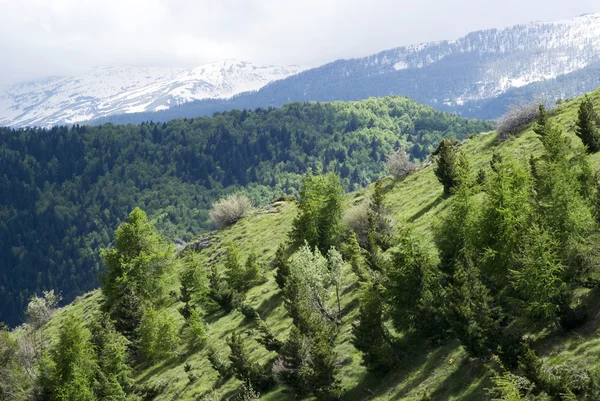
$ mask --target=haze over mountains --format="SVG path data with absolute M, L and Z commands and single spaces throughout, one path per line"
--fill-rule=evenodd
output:
M 280 106 L 291 101 L 357 100 L 374 96 L 403 95 L 445 111 L 455 112 L 464 116 L 493 119 L 502 115 L 511 102 L 541 94 L 553 99 L 577 96 L 600 86 L 600 14 L 590 14 L 571 19 L 553 22 L 537 22 L 505 28 L 473 32 L 459 39 L 396 48 L 363 58 L 340 60 L 301 72 L 299 67 L 256 66 L 247 62 L 229 60 L 188 70 L 147 68 L 120 68 L 102 67 L 80 76 L 39 80 L 11 87 L 0 93 L 0 124 L 11 126 L 45 126 L 86 121 L 135 123 L 148 120 L 163 121 L 174 118 L 199 116 L 232 109 Z
M 74 123 L 116 114 L 159 111 L 191 101 L 208 98 L 228 98 L 239 93 L 258 89 L 271 81 L 284 78 L 302 70 L 297 66 L 257 66 L 247 62 L 236 60 L 226 60 L 189 69 L 162 68 L 113 67 L 105 66 L 97 67 L 89 72 L 69 77 L 52 77 L 12 86 L 4 90 L 0 95 L 0 125 L 19 126 L 45 126 Z

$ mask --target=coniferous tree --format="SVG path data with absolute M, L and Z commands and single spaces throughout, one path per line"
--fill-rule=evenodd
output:
M 132 383 L 131 375 L 132 370 L 128 363 L 129 359 L 128 351 L 129 341 L 120 333 L 115 329 L 114 325 L 107 315 L 103 314 L 91 325 L 92 340 L 98 359 L 98 367 L 97 384 L 95 389 L 98 399 L 112 401 L 120 401 L 125 400 L 126 394 Z
M 540 136 L 545 136 L 547 132 L 546 130 L 548 126 L 548 114 L 546 109 L 544 105 L 540 104 L 538 107 L 538 115 L 536 123 L 534 126 L 533 131 Z
M 90 330 L 83 326 L 81 319 L 70 314 L 64 321 L 59 330 L 58 342 L 51 350 L 48 358 L 42 360 L 42 376 L 40 380 L 48 393 L 51 400 L 70 401 L 92 401 L 97 399 L 94 389 L 98 368 L 98 361 L 91 340 Z
M 207 339 L 206 329 L 206 325 L 197 309 L 194 308 L 190 310 L 189 316 L 186 320 L 185 325 L 183 329 L 183 337 L 188 346 L 189 349 L 193 350 L 198 348 L 204 345 Z
M 194 304 L 204 303 L 208 293 L 208 280 L 205 272 L 201 270 L 197 256 L 192 253 L 187 253 L 184 258 L 182 269 L 179 276 L 181 284 L 180 289 L 181 294 L 179 300 L 184 303 L 183 307 L 179 308 L 179 311 L 186 320 L 188 319 L 193 308 Z
M 164 273 L 172 263 L 172 248 L 165 243 L 142 210 L 136 208 L 130 214 L 127 222 L 121 224 L 116 231 L 115 246 L 111 249 L 104 249 L 100 252 L 108 270 L 102 279 L 102 292 L 105 298 L 103 307 L 112 317 L 118 330 L 127 336 L 131 335 L 140 322 L 142 303 L 147 302 L 154 303 L 161 300 L 163 287 L 161 282 Z
M 157 310 L 150 306 L 144 309 L 142 318 L 137 333 L 139 353 L 145 362 L 156 362 L 157 360 L 169 358 L 174 356 L 176 349 L 179 344 L 179 338 L 173 318 L 164 310 Z
M 576 123 L 576 134 L 582 141 L 590 153 L 594 153 L 600 150 L 600 131 L 598 127 L 598 123 L 600 120 L 594 109 L 593 101 L 586 95 L 579 108 L 578 113 L 578 119 Z
M 384 306 L 382 293 L 384 290 L 372 282 L 367 282 L 362 284 L 359 300 L 359 315 L 352 328 L 353 338 L 352 343 L 358 350 L 362 352 L 362 359 L 363 363 L 369 370 L 374 371 L 385 372 L 392 368 L 396 362 L 396 358 L 394 346 L 390 334 L 384 324 L 383 317 L 383 312 Z
M 262 273 L 262 269 L 261 265 L 257 262 L 257 258 L 254 252 L 250 252 L 246 260 L 244 268 L 244 277 L 245 285 L 244 289 L 248 289 L 257 284 L 261 279 Z
M 444 186 L 444 194 L 450 195 L 452 188 L 456 187 L 459 183 L 460 178 L 458 168 L 460 151 L 458 149 L 458 142 L 444 138 L 440 143 L 437 148 L 432 154 L 436 157 L 436 166 L 435 173 L 438 179 Z
M 284 241 L 279 246 L 275 254 L 272 264 L 276 272 L 275 280 L 280 289 L 284 289 L 287 278 L 289 274 L 289 264 L 288 259 L 286 253 L 286 246 Z
M 294 245 L 299 248 L 306 242 L 309 246 L 318 248 L 322 253 L 326 253 L 330 247 L 336 244 L 340 231 L 340 224 L 342 212 L 342 203 L 343 189 L 338 175 L 334 173 L 329 173 L 325 175 L 314 175 L 310 173 L 304 177 L 300 191 L 300 198 L 298 202 L 299 212 L 293 223 L 293 227 L 290 236 Z
M 488 288 L 481 282 L 480 273 L 471 260 L 466 256 L 462 256 L 456 263 L 455 271 L 452 278 L 452 283 L 447 289 L 448 295 L 446 315 L 451 329 L 455 336 L 472 356 L 477 357 L 487 356 L 494 352 L 500 342 L 499 337 L 502 333 L 501 322 L 503 318 L 502 310 L 496 305 Z
M 420 330 L 423 336 L 441 337 L 445 328 L 441 318 L 441 314 L 434 302 L 434 295 L 440 295 L 434 265 L 430 256 L 419 241 L 410 228 L 403 228 L 398 235 L 398 246 L 394 250 L 390 262 L 386 266 L 383 272 L 386 302 L 390 305 L 390 315 L 397 330 L 402 331 Z
M 249 353 L 246 348 L 243 339 L 240 334 L 234 331 L 226 341 L 230 349 L 230 355 L 229 357 L 231 369 L 238 379 L 249 382 L 253 388 L 261 390 L 268 390 L 274 383 L 271 373 L 271 367 L 269 364 L 262 366 L 255 362 L 250 361 Z
M 231 289 L 241 293 L 245 292 L 246 284 L 244 268 L 240 261 L 239 249 L 231 242 L 227 247 L 225 263 L 225 271 L 227 283 Z
M 483 187 L 485 196 L 481 209 L 481 214 L 478 219 L 479 233 L 475 241 L 477 248 L 486 251 L 478 258 L 481 262 L 479 267 L 489 278 L 494 280 L 496 286 L 505 286 L 509 269 L 514 269 L 518 258 L 522 251 L 522 244 L 534 217 L 534 195 L 533 180 L 528 168 L 525 168 L 508 156 L 501 157 L 496 153 L 491 163 L 491 170 L 487 175 L 486 181 Z

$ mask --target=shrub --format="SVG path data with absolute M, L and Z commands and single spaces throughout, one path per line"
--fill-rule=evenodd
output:
M 362 203 L 347 209 L 343 216 L 343 221 L 357 236 L 359 243 L 364 247 L 367 241 L 367 236 L 369 228 L 369 202 L 362 202 Z
M 397 179 L 403 178 L 415 170 L 415 165 L 412 161 L 411 163 L 408 153 L 401 148 L 387 157 L 386 167 L 390 175 Z
M 245 194 L 232 194 L 226 198 L 218 201 L 214 204 L 209 216 L 211 224 L 217 228 L 223 228 L 235 223 L 247 215 L 251 211 L 253 206 L 251 201 Z
M 499 121 L 497 128 L 498 133 L 502 139 L 506 139 L 511 135 L 517 134 L 520 131 L 527 125 L 533 122 L 538 118 L 539 112 L 539 105 L 542 104 L 549 107 L 548 102 L 543 99 L 536 99 L 532 101 L 522 101 L 510 106 L 508 111 Z

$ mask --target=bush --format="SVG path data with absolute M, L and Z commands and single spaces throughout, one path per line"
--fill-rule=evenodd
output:
M 415 168 L 415 164 L 409 160 L 409 155 L 401 148 L 387 157 L 386 166 L 388 171 L 394 178 L 399 179 L 404 177 L 411 173 Z
M 497 131 L 502 139 L 506 139 L 511 135 L 517 134 L 519 132 L 527 125 L 537 120 L 539 113 L 539 105 L 543 103 L 546 107 L 548 102 L 543 99 L 538 99 L 531 101 L 522 101 L 516 104 L 510 105 L 508 111 L 499 121 Z
M 211 224 L 217 228 L 223 228 L 235 223 L 247 215 L 252 210 L 253 206 L 251 201 L 245 194 L 232 194 L 226 198 L 218 201 L 214 204 L 209 216 Z
M 357 236 L 359 243 L 364 247 L 367 241 L 367 237 L 369 229 L 369 202 L 362 202 L 362 203 L 347 209 L 343 216 L 343 221 Z

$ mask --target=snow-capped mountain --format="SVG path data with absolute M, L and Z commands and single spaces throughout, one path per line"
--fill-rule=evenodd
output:
M 241 94 L 227 101 L 204 100 L 187 104 L 181 107 L 158 113 L 121 116 L 113 121 L 136 122 L 152 119 L 158 121 L 171 118 L 204 115 L 234 108 L 250 108 L 282 105 L 291 101 L 315 101 L 352 100 L 391 95 L 403 95 L 440 109 L 478 118 L 497 118 L 503 114 L 510 103 L 543 95 L 553 99 L 577 96 L 600 86 L 600 14 L 590 14 L 567 20 L 552 22 L 536 22 L 504 28 L 472 32 L 459 39 L 401 47 L 381 52 L 367 57 L 336 61 L 269 84 L 257 92 Z
M 120 122 L 161 121 L 173 118 L 206 115 L 235 108 L 251 108 L 282 105 L 291 101 L 316 101 L 351 100 L 392 95 L 403 95 L 444 110 L 478 118 L 497 118 L 518 98 L 532 98 L 540 94 L 553 98 L 577 96 L 600 86 L 600 13 L 554 22 L 536 22 L 504 28 L 472 32 L 458 39 L 400 47 L 362 58 L 339 60 L 303 71 L 298 67 L 258 67 L 248 63 L 231 60 L 187 70 L 178 69 L 101 67 L 80 76 L 61 78 L 50 78 L 14 86 L 0 92 L 0 125 L 35 125 L 42 126 L 91 120 Z
M 52 77 L 19 84 L 0 90 L 0 125 L 17 126 L 46 126 L 58 124 L 70 124 L 116 114 L 159 111 L 191 101 L 210 98 L 220 99 L 229 98 L 239 93 L 258 90 L 268 83 L 297 73 L 302 70 L 297 66 L 257 66 L 243 61 L 233 60 L 224 61 L 189 69 L 120 67 L 97 67 L 84 74 L 67 77 Z

